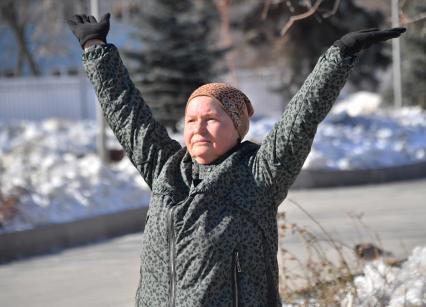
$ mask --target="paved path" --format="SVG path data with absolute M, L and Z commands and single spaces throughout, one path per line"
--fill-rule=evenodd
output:
M 132 306 L 138 279 L 139 254 L 141 234 L 134 234 L 88 246 L 65 250 L 56 254 L 0 265 L 0 307 L 19 307 L 23 306 L 40 307 L 79 307 Z M 348 212 L 364 214 L 364 222 L 372 229 L 370 233 L 375 232 L 381 237 L 384 246 L 400 256 L 406 256 L 415 245 L 426 245 L 426 180 L 401 183 L 349 188 L 291 191 L 287 197 L 299 203 L 307 210 L 322 224 L 337 237 L 354 243 L 369 240 L 365 231 L 357 231 L 352 219 L 348 216 Z M 311 220 L 286 200 L 280 208 L 286 211 L 289 221 L 299 224 L 309 224 Z M 290 248 L 301 249 L 301 245 L 294 238 L 288 237 L 284 241 Z
M 300 225 L 307 225 L 309 230 L 318 230 L 310 218 L 293 204 L 291 200 L 299 204 L 315 218 L 333 237 L 346 243 L 351 246 L 361 242 L 369 242 L 377 244 L 378 238 L 384 248 L 393 252 L 395 256 L 404 257 L 408 255 L 414 246 L 421 245 L 426 245 L 426 180 L 388 184 L 352 187 L 348 188 L 307 190 L 303 191 L 291 191 L 284 202 L 280 207 L 280 211 L 284 211 L 288 222 Z M 302 247 L 299 240 L 293 236 L 285 237 L 284 244 L 298 249 Z M 361 222 L 369 228 L 364 227 L 352 216 L 362 216 Z M 318 234 L 322 231 L 314 231 Z

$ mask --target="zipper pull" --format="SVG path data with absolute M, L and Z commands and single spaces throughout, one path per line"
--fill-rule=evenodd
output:
M 237 270 L 240 274 L 242 271 L 240 265 L 239 258 L 239 254 L 237 250 L 236 255 L 236 260 Z

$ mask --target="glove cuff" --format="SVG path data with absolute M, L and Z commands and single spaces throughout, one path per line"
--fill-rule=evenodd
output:
M 334 46 L 338 47 L 342 56 L 343 57 L 347 57 L 356 55 L 360 50 L 354 50 L 354 48 L 350 48 L 339 39 L 334 42 L 333 45 Z
M 86 42 L 92 39 L 97 39 L 103 41 L 106 45 L 106 36 L 99 35 L 98 33 L 94 33 L 85 36 L 79 40 L 81 47 L 84 51 L 84 46 Z

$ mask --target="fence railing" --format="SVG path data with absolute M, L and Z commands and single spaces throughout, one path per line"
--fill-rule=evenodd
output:
M 48 76 L 50 77 L 28 78 L 16 78 L 10 79 L 4 78 L 0 78 L 0 121 L 27 120 L 42 120 L 46 118 L 60 118 L 77 120 L 80 119 L 96 119 L 96 99 L 94 90 L 85 76 L 66 76 L 56 77 Z
M 0 78 L 0 121 L 31 120 L 39 121 L 48 118 L 60 118 L 76 120 L 85 119 L 96 120 L 96 97 L 92 86 L 85 75 L 78 76 L 54 76 L 22 78 Z M 281 113 L 283 109 L 282 98 L 272 90 L 279 84 L 279 76 L 268 71 L 264 72 L 255 72 L 248 70 L 238 70 L 237 75 L 239 88 L 249 96 L 255 108 L 257 116 L 268 115 L 276 115 Z

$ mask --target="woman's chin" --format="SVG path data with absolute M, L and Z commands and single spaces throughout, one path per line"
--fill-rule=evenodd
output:
M 211 148 L 210 143 L 196 143 L 192 148 L 192 153 L 193 151 L 194 155 L 201 156 L 205 156 L 211 154 Z
M 202 164 L 207 164 L 213 161 L 214 161 L 215 158 L 210 154 L 212 153 L 204 152 L 197 152 L 194 156 L 197 163 Z

